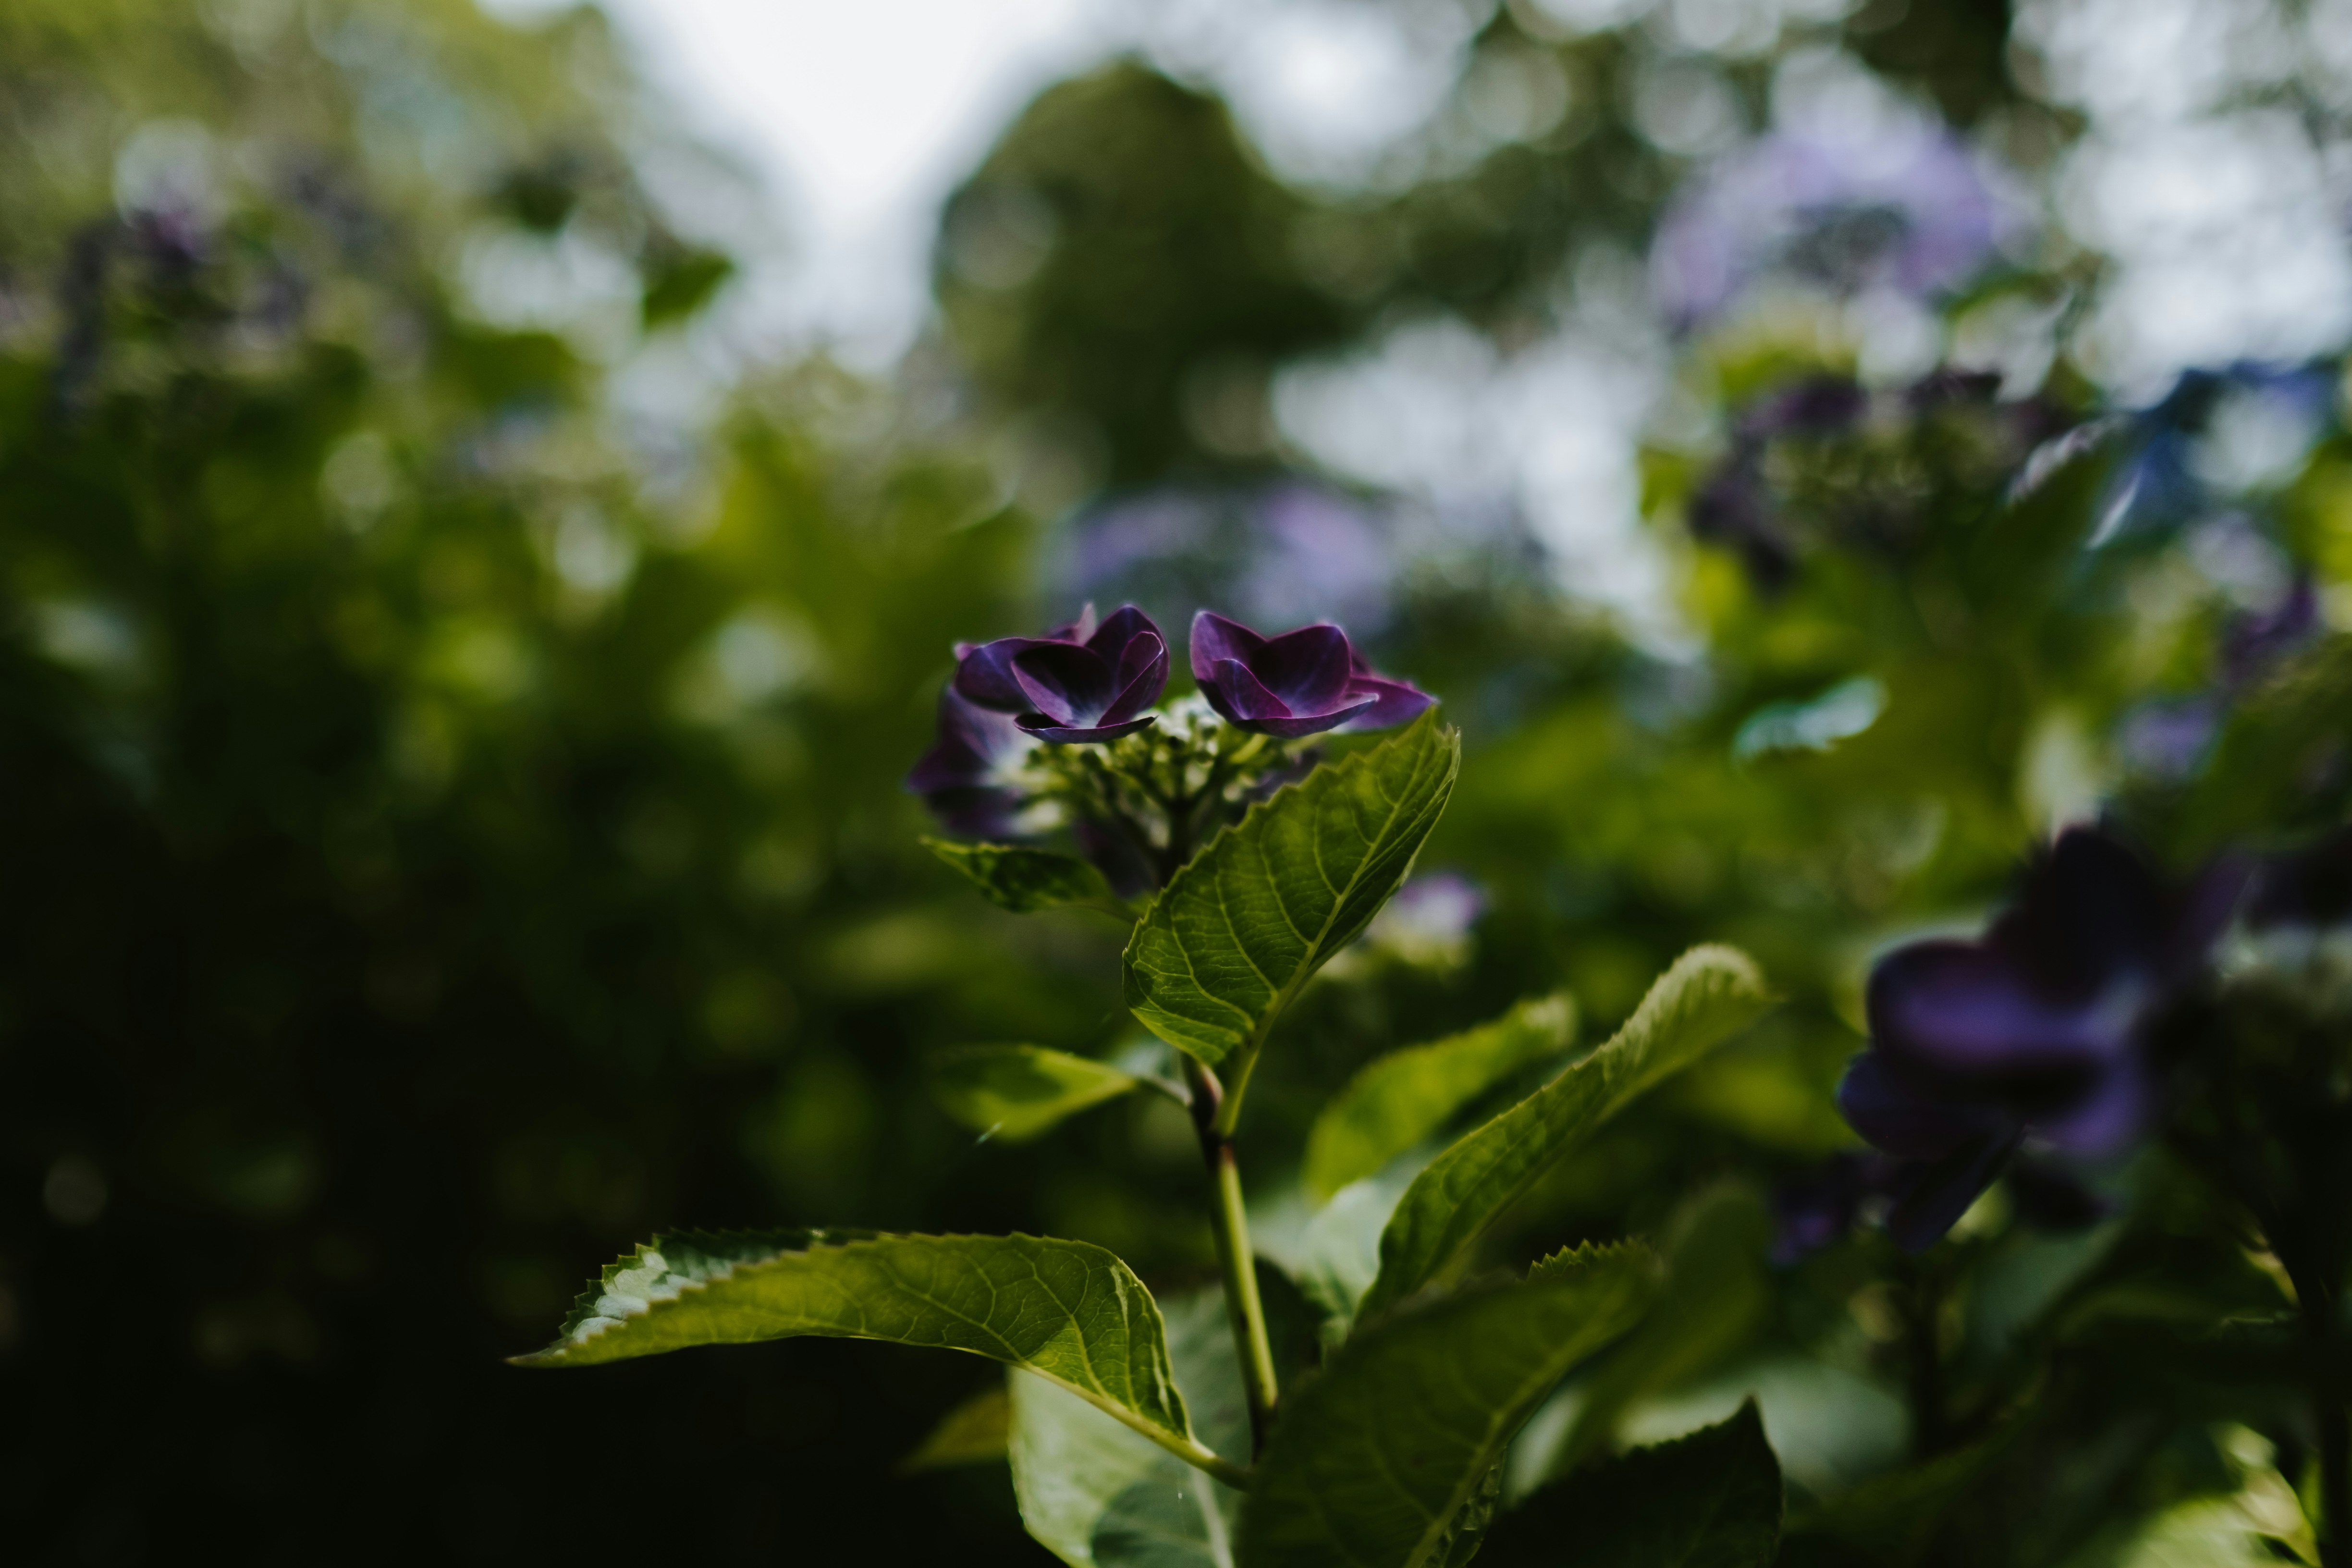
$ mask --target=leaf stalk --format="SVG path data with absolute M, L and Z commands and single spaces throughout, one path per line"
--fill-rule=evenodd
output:
M 1278 1386 L 1248 1232 L 1245 1205 L 1225 1111 L 1226 1097 L 1213 1071 L 1187 1056 L 1185 1068 L 1202 1152 L 1214 1189 L 1210 1215 L 1223 1279 L 1224 1299 L 1240 1366 L 1252 1431 L 1254 1456 L 1261 1452 L 1275 1413 Z

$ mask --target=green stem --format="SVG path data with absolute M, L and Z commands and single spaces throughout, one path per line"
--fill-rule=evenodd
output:
M 1193 1113 L 1203 1158 L 1214 1188 L 1211 1217 L 1232 1332 L 1234 1340 L 1251 1424 L 1254 1455 L 1262 1451 L 1277 1398 L 1277 1382 L 1248 1234 L 1244 1200 L 1229 1131 L 1222 1127 L 1223 1093 L 1210 1068 L 1186 1058 L 1187 1079 L 1193 1094 Z

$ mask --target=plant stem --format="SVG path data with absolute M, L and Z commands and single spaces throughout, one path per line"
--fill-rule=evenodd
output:
M 1223 1092 L 1213 1071 L 1187 1057 L 1184 1068 L 1193 1097 L 1193 1116 L 1203 1158 L 1213 1186 L 1211 1216 L 1230 1324 L 1234 1340 L 1251 1423 L 1254 1457 L 1262 1450 L 1277 1396 L 1277 1383 L 1248 1235 L 1245 1205 L 1232 1142 L 1221 1113 Z

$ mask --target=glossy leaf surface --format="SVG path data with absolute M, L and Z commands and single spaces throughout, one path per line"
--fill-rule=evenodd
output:
M 1388 1053 L 1363 1068 L 1319 1114 L 1309 1135 L 1302 1180 L 1312 1196 L 1325 1201 L 1351 1183 L 1377 1172 L 1442 1129 L 1449 1119 L 1497 1082 L 1527 1063 L 1566 1048 L 1575 1035 L 1577 1015 L 1573 1000 L 1564 993 L 1523 1003 L 1502 1017 L 1438 1042 Z
M 663 1236 L 604 1268 L 601 1281 L 582 1295 L 554 1344 L 517 1361 L 526 1365 L 588 1365 L 705 1344 L 747 1342 L 810 1335 L 875 1340 L 968 1352 L 1039 1374 L 1170 1450 L 1206 1453 L 1194 1438 L 1171 1369 L 1160 1315 L 1150 1293 L 1117 1257 L 1089 1243 L 1024 1237 L 940 1237 L 790 1231 Z
M 1244 1568 L 1421 1568 L 1453 1553 L 1458 1516 L 1482 1496 L 1510 1437 L 1566 1373 L 1633 1327 L 1656 1290 L 1654 1262 L 1642 1248 L 1627 1247 L 1563 1255 L 1520 1281 L 1475 1288 L 1391 1317 L 1367 1329 L 1338 1352 L 1320 1375 L 1288 1394 L 1243 1511 L 1240 1560 Z
M 1075 904 L 1114 905 L 1112 891 L 1094 867 L 1077 858 L 1020 845 L 965 843 L 926 837 L 922 841 L 932 853 L 967 877 L 990 901 L 1012 912 L 1025 913 Z
M 1580 1568 L 1767 1568 L 1778 1554 L 1783 1506 L 1781 1474 L 1752 1400 L 1728 1420 L 1673 1442 L 1639 1449 L 1576 1474 L 1538 1493 L 1492 1523 L 1484 1557 L 1495 1568 L 1545 1568 L 1571 1562 Z
M 1747 1026 L 1771 1005 L 1762 976 L 1752 959 L 1734 949 L 1708 944 L 1685 953 L 1654 984 L 1633 1015 L 1608 1043 L 1564 1070 L 1548 1085 L 1456 1142 L 1423 1172 L 1401 1201 L 1381 1237 L 1380 1274 L 1362 1304 L 1367 1314 L 1391 1308 L 1453 1267 L 1496 1215 L 1528 1189 L 1539 1175 L 1636 1098 Z
M 947 1113 L 989 1138 L 1015 1142 L 1039 1136 L 1070 1116 L 1134 1090 L 1140 1080 L 1108 1064 L 1039 1047 L 1014 1045 L 959 1047 L 940 1054 L 930 1064 L 930 1085 L 934 1099 Z
M 1321 769 L 1255 807 L 1185 867 L 1150 906 L 1125 952 L 1125 999 L 1138 1018 L 1161 1038 L 1210 1065 L 1254 1052 L 1282 1012 L 1315 972 L 1356 936 L 1400 886 L 1450 796 L 1459 763 L 1459 739 L 1431 714 L 1379 747 Z

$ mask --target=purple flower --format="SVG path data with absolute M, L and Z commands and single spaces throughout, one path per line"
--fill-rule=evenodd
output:
M 1686 328 L 1719 314 L 1753 283 L 1767 276 L 1792 277 L 1843 295 L 1888 289 L 1915 297 L 1930 296 L 1966 280 L 1990 258 L 2013 221 L 1965 148 L 1948 131 L 1902 128 L 1864 136 L 1783 132 L 1761 139 L 1717 164 L 1680 195 L 1661 224 L 1651 258 L 1654 296 L 1675 323 Z
M 977 707 L 950 686 L 940 694 L 938 740 L 909 773 L 905 787 L 919 795 L 950 833 L 973 838 L 1000 839 L 1016 835 L 1026 797 L 1013 781 L 1020 758 L 1036 743 L 1011 718 Z
M 1090 605 L 1076 622 L 1035 637 L 1003 638 L 982 645 L 959 645 L 954 690 L 980 708 L 1016 714 L 1018 728 L 1052 743 L 1109 742 L 1154 723 L 1157 716 L 1144 711 L 1160 699 L 1168 679 L 1169 659 L 1164 639 L 1147 616 L 1131 605 L 1121 608 L 1096 627 Z
M 1191 668 L 1203 696 L 1221 716 L 1243 730 L 1292 739 L 1335 729 L 1369 730 L 1392 726 L 1414 718 L 1434 700 L 1407 682 L 1375 675 L 1339 626 L 1320 622 L 1268 638 L 1238 623 L 1204 610 L 1193 618 L 1190 645 Z
M 1879 962 L 1865 996 L 1872 1047 L 1852 1064 L 1839 1090 L 1840 1108 L 1858 1133 L 1907 1167 L 1889 1227 L 1906 1248 L 1922 1249 L 1944 1234 L 2022 1143 L 2063 1156 L 2093 1161 L 2120 1153 L 2145 1130 L 2156 1100 L 2144 1046 L 2150 1025 L 2201 963 L 2233 906 L 2243 873 L 2224 866 L 2185 890 L 2166 886 L 2131 850 L 2097 829 L 2069 828 L 2029 871 L 2020 900 L 1978 942 L 1940 940 L 1908 944 Z

